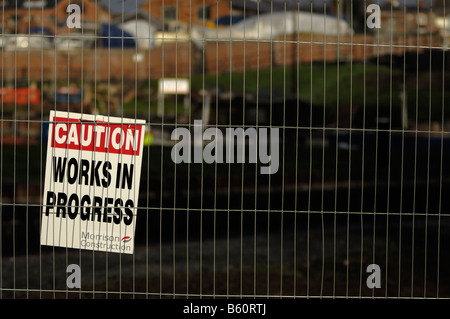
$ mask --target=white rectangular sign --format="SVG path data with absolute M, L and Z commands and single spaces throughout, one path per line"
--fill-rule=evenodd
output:
M 130 254 L 134 253 L 134 240 L 145 128 L 145 120 L 138 120 L 87 114 L 51 111 L 48 139 L 41 232 L 41 245 Z

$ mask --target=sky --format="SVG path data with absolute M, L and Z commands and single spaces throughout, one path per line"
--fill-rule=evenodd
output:
M 110 4 L 111 13 L 121 13 L 122 11 L 122 3 L 123 1 L 124 12 L 130 13 L 134 13 L 136 11 L 136 7 L 139 8 L 140 6 L 145 0 L 102 0 L 102 4 L 106 7 L 109 7 Z

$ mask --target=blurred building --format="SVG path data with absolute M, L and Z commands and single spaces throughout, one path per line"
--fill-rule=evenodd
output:
M 396 0 L 385 1 L 380 7 L 381 9 L 381 23 L 380 34 L 386 37 L 391 36 L 395 37 L 410 36 L 437 34 L 438 30 L 436 26 L 436 14 L 435 10 L 431 10 L 429 5 L 422 1 L 408 3 L 408 5 L 402 4 Z M 376 1 L 368 1 L 368 4 L 378 4 L 378 0 Z
M 183 24 L 189 27 L 189 25 L 200 25 L 211 26 L 215 25 L 215 20 L 220 17 L 225 16 L 229 16 L 232 11 L 230 7 L 229 1 L 205 0 L 192 0 L 188 1 L 174 0 L 147 0 L 140 6 L 143 10 L 160 21 L 162 21 L 167 28 L 175 27 Z

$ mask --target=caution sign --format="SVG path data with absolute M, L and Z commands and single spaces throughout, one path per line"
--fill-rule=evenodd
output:
M 145 134 L 145 121 L 96 115 L 51 111 L 48 139 L 41 231 L 41 245 L 130 254 L 134 253 L 134 239 L 143 147 Z

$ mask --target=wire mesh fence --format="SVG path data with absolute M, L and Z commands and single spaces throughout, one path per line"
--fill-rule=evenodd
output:
M 449 20 L 445 1 L 362 1 L 116 0 L 1 1 L 1 53 L 0 234 L 0 298 L 256 298 L 273 297 L 296 298 L 450 298 L 446 244 L 448 230 L 449 146 L 447 111 Z

